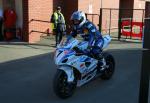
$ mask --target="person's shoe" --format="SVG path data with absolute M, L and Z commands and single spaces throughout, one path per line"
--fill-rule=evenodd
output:
M 100 61 L 99 59 L 99 66 L 101 69 L 99 70 L 103 71 L 106 67 L 106 61 L 103 57 Z

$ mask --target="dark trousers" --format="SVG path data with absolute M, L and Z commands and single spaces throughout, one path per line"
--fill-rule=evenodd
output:
M 56 36 L 56 45 L 60 43 L 62 39 L 63 35 L 65 35 L 65 25 L 63 24 L 59 25 L 59 23 L 56 30 L 55 28 Z
M 64 32 L 56 32 L 56 45 L 60 43 L 62 39 L 63 33 Z
M 0 23 L 0 41 L 3 40 L 2 29 L 3 20 L 1 18 Z

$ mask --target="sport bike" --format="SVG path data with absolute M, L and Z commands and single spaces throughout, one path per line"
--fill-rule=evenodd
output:
M 88 42 L 86 41 L 81 41 L 77 39 L 72 37 L 70 40 L 64 40 L 64 38 L 58 46 L 57 46 L 54 57 L 55 63 L 57 66 L 57 71 L 54 78 L 53 83 L 53 88 L 56 95 L 61 98 L 64 99 L 68 98 L 72 96 L 77 86 L 78 87 L 79 87 L 99 77 L 104 80 L 109 80 L 112 76 L 114 74 L 115 66 L 115 62 L 114 58 L 110 53 L 103 51 L 103 49 L 107 48 L 110 42 L 111 42 L 111 38 L 109 35 L 105 35 L 104 37 L 103 35 L 104 43 L 103 45 L 102 52 L 98 54 L 103 58 L 99 59 L 95 59 L 97 58 L 93 56 L 95 55 L 86 55 L 83 53 L 78 51 L 80 51 L 80 50 L 84 51 L 88 46 Z

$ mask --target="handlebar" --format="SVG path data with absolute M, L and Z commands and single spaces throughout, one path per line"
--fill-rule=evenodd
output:
M 72 49 L 76 52 L 76 56 L 84 55 L 84 52 L 77 47 L 75 47 Z

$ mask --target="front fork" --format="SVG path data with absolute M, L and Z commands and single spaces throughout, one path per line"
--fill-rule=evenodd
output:
M 60 66 L 60 68 L 59 69 L 64 71 L 67 75 L 67 81 L 69 82 L 73 82 L 75 78 L 74 73 L 72 67 L 68 66 Z

